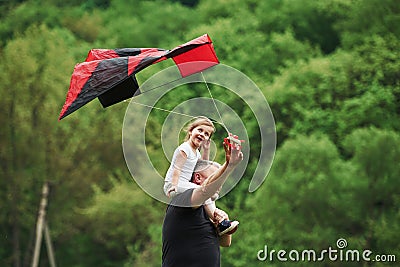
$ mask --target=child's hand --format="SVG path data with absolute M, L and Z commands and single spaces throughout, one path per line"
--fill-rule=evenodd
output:
M 209 138 L 208 140 L 204 140 L 202 143 L 201 147 L 204 151 L 208 151 L 210 148 L 210 144 L 211 142 Z
M 211 142 L 209 138 L 208 140 L 204 140 L 201 145 L 200 148 L 201 151 L 202 149 L 202 159 L 205 160 L 209 160 L 210 148 L 210 144 Z
M 176 195 L 177 193 L 177 187 L 176 185 L 172 185 L 167 192 L 167 196 L 170 198 Z

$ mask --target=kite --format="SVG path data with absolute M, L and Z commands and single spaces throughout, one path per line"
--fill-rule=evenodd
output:
M 85 62 L 79 63 L 75 65 L 66 99 L 58 119 L 60 120 L 83 106 L 97 97 L 104 108 L 140 94 L 139 86 L 135 76 L 136 73 L 151 65 L 170 58 L 175 62 L 181 74 L 182 78 L 202 71 L 219 63 L 210 37 L 205 34 L 186 43 L 169 50 L 158 48 L 131 48 L 109 49 L 94 49 L 90 50 Z M 184 64 L 184 63 L 196 62 L 196 64 Z

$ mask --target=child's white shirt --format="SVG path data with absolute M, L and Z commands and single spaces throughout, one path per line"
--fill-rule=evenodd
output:
M 177 168 L 176 163 L 176 159 L 178 154 L 182 151 L 186 154 L 187 158 L 186 161 L 182 167 L 179 178 L 178 185 L 181 181 L 185 181 L 189 182 L 190 181 L 196 164 L 201 155 L 198 149 L 197 148 L 194 152 L 193 150 L 189 143 L 186 141 L 181 144 L 174 152 L 170 167 L 169 168 L 166 174 L 165 178 L 165 182 L 171 182 L 174 169 Z

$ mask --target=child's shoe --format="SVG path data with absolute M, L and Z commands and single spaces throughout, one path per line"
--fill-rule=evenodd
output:
M 217 228 L 220 236 L 224 235 L 225 234 L 233 234 L 237 230 L 239 223 L 238 221 L 223 220 L 222 222 L 218 224 Z

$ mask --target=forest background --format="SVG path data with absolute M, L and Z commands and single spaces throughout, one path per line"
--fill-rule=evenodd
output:
M 35 235 L 35 228 L 43 183 L 49 181 L 51 185 L 47 218 L 58 266 L 161 266 L 161 228 L 166 205 L 149 197 L 134 182 L 124 161 L 121 143 L 121 129 L 127 103 L 121 103 L 104 110 L 96 100 L 59 122 L 58 116 L 65 98 L 74 65 L 83 61 L 90 48 L 144 47 L 172 48 L 205 33 L 210 35 L 221 63 L 234 67 L 250 77 L 265 95 L 275 118 L 277 137 L 276 155 L 269 176 L 256 192 L 248 193 L 249 178 L 257 164 L 257 145 L 253 145 L 245 177 L 218 205 L 241 223 L 230 248 L 221 249 L 223 266 L 396 266 L 394 262 L 349 262 L 326 260 L 319 262 L 268 262 L 257 260 L 257 253 L 265 248 L 291 250 L 336 248 L 336 241 L 343 237 L 348 243 L 347 249 L 370 250 L 376 255 L 393 255 L 400 261 L 400 63 L 399 59 L 400 7 L 397 0 L 336 0 L 314 1 L 290 0 L 197 0 L 166 1 L 102 0 L 81 1 L 45 0 L 11 0 L 0 2 L 0 125 L 0 265 L 18 267 L 31 265 Z M 234 108 L 245 123 L 252 144 L 257 144 L 258 133 L 256 121 L 238 98 L 227 94 L 223 88 L 212 88 L 214 97 Z M 166 169 L 168 163 L 160 148 L 159 135 L 149 136 L 148 150 L 154 153 L 159 169 Z M 185 90 L 185 93 L 171 93 L 165 102 L 170 106 L 205 92 Z M 147 124 L 156 134 L 162 125 L 162 115 L 155 114 Z M 140 84 L 165 66 L 153 65 L 151 71 L 140 73 L 138 77 Z M 49 266 L 46 250 L 43 244 L 39 266 Z

